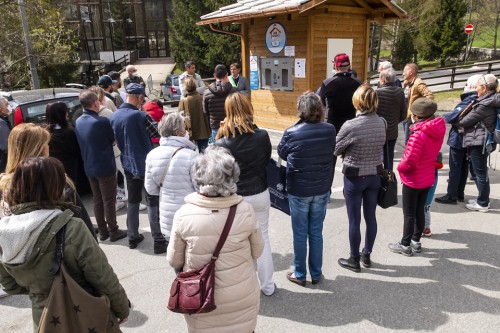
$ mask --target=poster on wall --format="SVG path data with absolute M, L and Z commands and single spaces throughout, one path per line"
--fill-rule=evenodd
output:
M 304 58 L 296 58 L 295 61 L 295 77 L 298 78 L 305 78 L 306 76 L 306 71 L 305 73 L 306 67 L 306 59 Z
M 274 54 L 280 53 L 285 47 L 286 43 L 286 33 L 285 29 L 282 24 L 278 23 L 271 23 L 266 32 L 265 40 L 266 42 L 266 46 L 269 51 Z
M 258 57 L 251 54 L 250 59 L 250 89 L 253 90 L 258 90 L 259 88 L 259 83 L 258 64 Z

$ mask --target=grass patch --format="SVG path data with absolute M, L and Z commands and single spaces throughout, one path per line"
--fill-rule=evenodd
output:
M 456 100 L 460 98 L 460 94 L 463 93 L 463 89 L 457 89 L 457 90 L 441 92 L 435 92 L 434 94 L 433 92 L 435 101 L 438 103 L 445 100 Z

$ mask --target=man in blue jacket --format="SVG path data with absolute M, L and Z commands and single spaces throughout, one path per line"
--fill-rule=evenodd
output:
M 99 230 L 100 240 L 103 241 L 109 238 L 112 243 L 127 236 L 126 232 L 118 228 L 116 217 L 115 202 L 116 204 L 116 167 L 113 149 L 114 141 L 114 135 L 109 120 L 106 118 L 98 116 L 100 106 L 97 95 L 89 90 L 83 90 L 80 94 L 79 100 L 84 109 L 82 115 L 76 120 L 76 135 L 80 148 L 86 174 L 89 179 L 90 184 L 93 195 L 94 213 Z
M 138 232 L 139 224 L 139 206 L 142 200 L 142 194 L 145 194 L 151 233 L 154 240 L 154 254 L 166 253 L 167 243 L 161 231 L 159 221 L 159 203 L 158 196 L 152 196 L 147 193 L 144 186 L 146 156 L 152 149 L 151 137 L 159 138 L 160 136 L 155 126 L 145 112 L 140 111 L 146 96 L 144 87 L 140 84 L 132 83 L 126 87 L 126 102 L 121 105 L 119 109 L 110 116 L 111 124 L 113 128 L 117 144 L 121 152 L 121 160 L 127 182 L 128 194 L 127 220 L 129 248 L 134 249 L 144 240 L 144 236 Z

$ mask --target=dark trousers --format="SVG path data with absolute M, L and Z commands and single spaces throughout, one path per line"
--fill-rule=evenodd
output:
M 395 145 L 397 140 L 388 140 L 386 144 L 384 144 L 383 151 L 383 157 L 384 169 L 391 170 L 392 172 L 393 168 L 393 164 L 394 156 Z
M 197 145 L 200 153 L 203 153 L 204 151 L 208 146 L 209 139 L 198 139 L 200 140 L 196 140 Z
M 487 207 L 489 204 L 490 187 L 488 173 L 488 167 L 487 162 L 488 154 L 483 152 L 483 146 L 473 146 L 468 148 L 470 158 L 475 176 L 475 182 L 479 192 L 478 196 L 476 200 L 480 206 Z
M 117 186 L 116 174 L 106 177 L 89 177 L 90 186 L 93 194 L 94 214 L 100 234 L 103 235 L 107 234 L 108 232 L 112 232 L 118 229 L 116 218 L 116 209 L 115 205 L 116 201 L 116 184 Z
M 161 232 L 159 221 L 159 196 L 148 194 L 144 186 L 144 179 L 136 176 L 125 170 L 125 174 L 128 191 L 127 221 L 128 235 L 128 240 L 135 240 L 139 235 L 138 228 L 139 230 L 139 206 L 142 200 L 142 195 L 144 194 L 146 201 L 148 211 L 148 215 L 152 236 L 155 242 L 165 242 L 165 239 Z
M 363 207 L 363 214 L 366 225 L 365 244 L 363 250 L 364 253 L 371 253 L 373 248 L 377 232 L 377 227 L 376 212 L 378 192 L 380 187 L 380 177 L 377 175 L 370 175 L 372 176 L 351 177 L 344 176 L 344 194 L 349 222 L 350 255 L 355 257 L 359 256 L 359 249 L 361 241 L 361 233 L 360 229 L 361 215 L 361 207 Z
M 412 240 L 419 243 L 425 224 L 425 204 L 428 192 L 430 187 L 422 189 L 415 189 L 403 184 L 402 194 L 403 204 L 403 212 L 404 220 L 403 237 L 400 243 L 405 246 L 409 246 Z
M 467 150 L 464 148 L 456 148 L 450 147 L 449 154 L 449 179 L 448 183 L 447 192 L 448 197 L 454 200 L 459 199 L 457 198 L 464 199 L 464 192 L 467 180 L 468 173 L 468 169 Z

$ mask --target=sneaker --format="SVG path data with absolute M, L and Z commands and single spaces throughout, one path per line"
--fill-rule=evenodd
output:
M 489 208 L 489 205 L 484 207 L 479 205 L 475 200 L 474 203 L 470 203 L 470 201 L 469 200 L 469 204 L 466 205 L 466 208 L 470 210 L 482 212 L 488 212 Z
M 154 254 L 161 254 L 166 253 L 168 245 L 168 243 L 167 241 L 161 242 L 156 242 L 155 240 L 154 245 Z
M 110 242 L 115 242 L 126 237 L 127 237 L 127 231 L 122 230 L 118 229 L 114 231 L 109 233 L 110 237 Z
M 388 246 L 391 252 L 398 253 L 405 255 L 406 256 L 412 256 L 413 254 L 411 246 L 404 246 L 399 242 L 397 243 L 389 243 Z
M 116 211 L 120 210 L 121 209 L 127 205 L 125 203 L 121 201 L 117 201 L 116 204 Z
M 140 203 L 139 208 L 140 211 L 146 210 L 147 209 L 147 205 Z
M 441 197 L 437 197 L 433 200 L 435 200 L 435 202 L 442 204 L 449 204 L 456 205 L 458 200 L 450 198 L 448 195 L 445 195 Z
M 144 240 L 144 236 L 141 234 L 139 234 L 137 238 L 132 240 L 129 239 L 129 248 L 131 249 L 135 249 L 138 245 L 140 243 Z
M 424 228 L 423 233 L 422 231 L 422 236 L 429 237 L 433 234 L 432 233 L 430 228 Z
M 416 253 L 421 253 L 422 251 L 422 249 L 421 242 L 417 242 L 412 240 L 410 244 L 411 250 Z
M 9 294 L 4 291 L 4 290 L 0 288 L 0 298 L 3 298 L 9 296 Z

